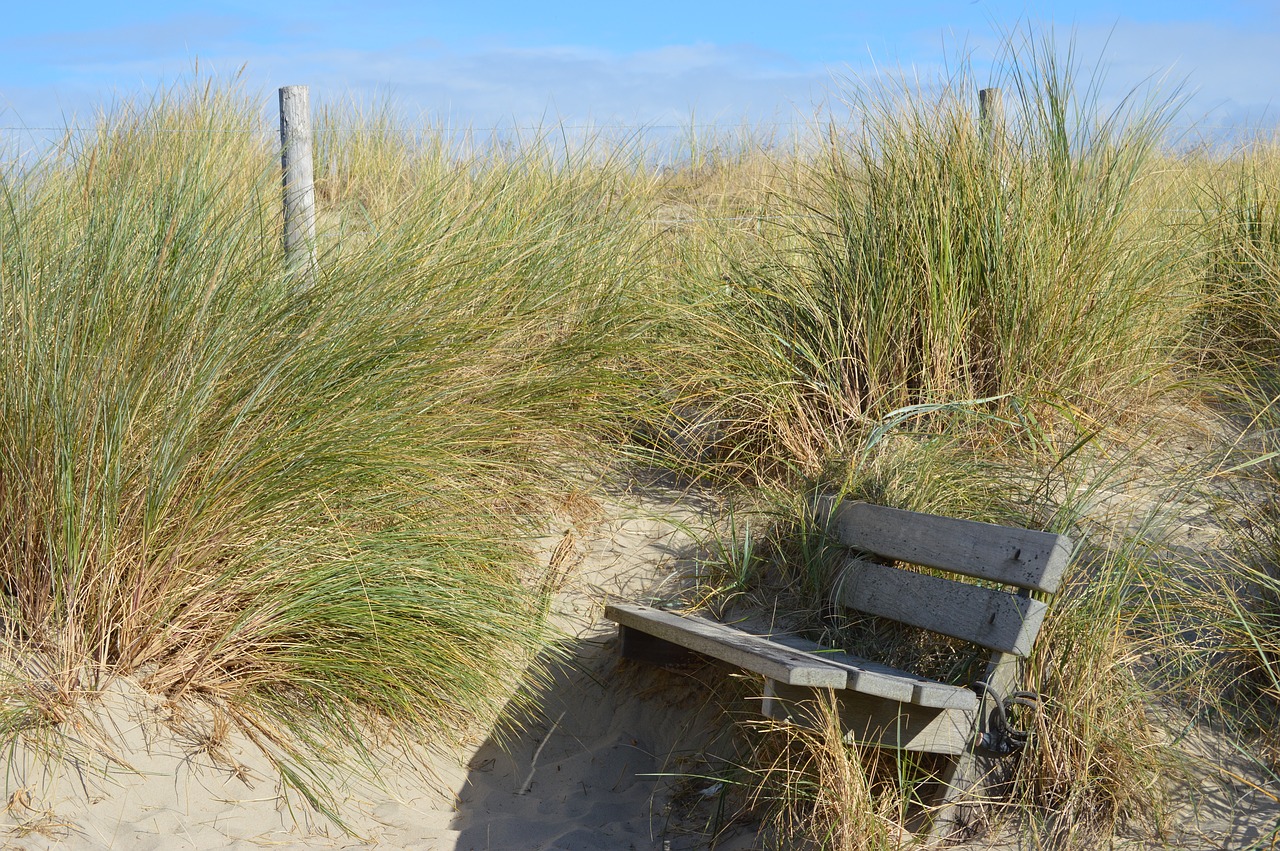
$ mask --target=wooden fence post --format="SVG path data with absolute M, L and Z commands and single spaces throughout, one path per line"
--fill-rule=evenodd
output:
M 288 86 L 279 88 L 279 105 L 283 179 L 284 247 L 287 269 L 300 270 L 308 284 L 313 281 L 316 269 L 315 241 L 316 237 L 315 195 L 313 177 L 312 136 L 309 103 L 309 88 L 305 86 Z
M 997 88 L 984 88 L 979 91 L 979 121 L 980 131 L 990 151 L 997 155 L 1003 146 L 1003 137 L 1004 123 L 1001 90 Z

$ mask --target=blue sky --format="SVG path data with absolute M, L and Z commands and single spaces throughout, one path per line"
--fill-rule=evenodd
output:
M 327 2 L 212 0 L 205 2 L 32 2 L 10 3 L 0 41 L 0 126 L 46 127 L 85 121 L 115 98 L 137 98 L 189 76 L 197 61 L 202 72 L 229 75 L 244 67 L 245 90 L 271 104 L 277 86 L 306 83 L 317 100 L 391 101 L 402 113 L 460 125 L 537 124 L 552 120 L 654 124 L 711 121 L 786 122 L 804 118 L 846 78 L 872 80 L 880 73 L 902 69 L 929 77 L 966 52 L 982 74 L 998 50 L 1001 31 L 1029 24 L 1075 42 L 1079 56 L 1104 63 L 1109 94 L 1116 96 L 1153 76 L 1185 82 L 1194 94 L 1185 117 L 1209 124 L 1280 124 L 1280 4 L 1279 0 L 1015 2 L 1003 0 L 846 0 L 842 2 L 585 2 Z

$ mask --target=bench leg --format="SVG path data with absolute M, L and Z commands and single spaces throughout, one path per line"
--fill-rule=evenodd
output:
M 944 773 L 941 800 L 931 828 L 930 843 L 936 843 L 959 837 L 968 826 L 968 811 L 972 808 L 974 796 L 984 794 L 997 766 L 990 755 L 977 753 L 978 741 L 972 739 L 967 748 Z M 984 680 L 986 688 L 982 690 L 975 731 L 976 738 L 990 730 L 992 714 L 999 711 L 998 702 L 1011 691 L 1018 679 L 1020 660 L 1011 654 L 995 654 L 989 663 Z
M 791 723 L 794 719 L 787 700 L 781 699 L 778 690 L 778 683 L 771 678 L 765 677 L 760 711 L 764 717 Z M 809 695 L 814 694 L 810 690 Z
M 980 768 L 976 754 L 971 749 L 955 758 L 943 773 L 941 794 L 938 806 L 933 816 L 928 838 L 928 845 L 938 845 L 953 839 L 958 839 L 967 826 L 966 809 L 967 799 L 971 799 L 980 781 Z

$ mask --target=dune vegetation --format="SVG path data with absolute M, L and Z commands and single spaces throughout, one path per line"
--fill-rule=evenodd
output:
M 1280 354 L 1280 147 L 1270 140 L 1195 149 L 1171 140 L 1179 99 L 1141 91 L 1111 106 L 1056 44 L 1034 40 L 1005 59 L 1000 126 L 976 121 L 977 82 L 965 68 L 933 85 L 846 86 L 849 119 L 780 145 L 752 132 L 697 143 L 677 162 L 633 139 L 572 139 L 555 132 L 468 146 L 440 128 L 402 126 L 389 110 L 329 109 L 318 114 L 316 173 L 320 212 L 315 279 L 292 273 L 282 262 L 277 148 L 254 99 L 234 85 L 197 85 L 104 115 L 97 128 L 0 174 L 0 618 L 0 727 L 8 737 L 56 739 L 77 703 L 114 677 L 131 676 L 153 693 L 209 701 L 259 741 L 294 785 L 326 809 L 324 765 L 392 737 L 407 747 L 489 724 L 557 639 L 546 615 L 557 582 L 528 546 L 562 497 L 640 464 L 673 470 L 770 519 L 764 539 L 720 541 L 725 563 L 701 575 L 693 596 L 745 605 L 784 600 L 819 632 L 828 571 L 804 526 L 804 498 L 818 488 L 904 507 L 1070 532 L 1083 544 L 1027 673 L 1048 706 L 997 813 L 1047 838 L 1085 843 L 1129 825 L 1159 836 L 1186 755 L 1176 732 L 1200 724 L 1225 733 L 1264 772 L 1280 770 L 1280 532 L 1276 357 Z M 905 768 L 842 746 L 838 731 L 766 731 L 810 740 L 779 743 L 742 775 L 750 804 L 776 806 L 778 833 L 835 848 L 890 847 L 914 790 Z M 1224 531 L 1188 544 L 1186 513 Z

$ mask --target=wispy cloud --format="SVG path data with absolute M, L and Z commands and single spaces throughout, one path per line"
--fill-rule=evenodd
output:
M 759 52 L 748 48 L 726 48 L 709 44 L 690 44 L 628 54 L 572 47 L 498 49 L 469 53 L 438 51 L 420 55 L 407 52 L 369 54 L 327 53 L 307 57 L 305 63 L 316 70 L 322 83 L 339 91 L 353 83 L 356 92 L 389 91 L 402 103 L 418 105 L 424 111 L 451 114 L 463 121 L 485 124 L 547 116 L 563 119 L 625 120 L 642 122 L 684 120 L 693 112 L 732 120 L 771 117 L 790 110 L 792 103 L 808 104 L 813 92 L 825 86 L 830 76 L 826 68 L 783 61 L 761 63 Z
M 56 124 L 68 113 L 88 114 L 115 95 L 133 92 L 143 96 L 188 74 L 198 59 L 201 69 L 232 73 L 246 64 L 245 84 L 268 104 L 277 85 L 308 83 L 319 101 L 390 99 L 402 113 L 476 126 L 541 123 L 563 120 L 647 124 L 718 120 L 737 122 L 792 121 L 831 96 L 834 76 L 873 82 L 882 71 L 894 73 L 909 65 L 929 75 L 942 72 L 949 52 L 964 51 L 982 60 L 999 55 L 998 37 L 990 33 L 948 32 L 921 26 L 899 40 L 892 56 L 872 47 L 847 66 L 800 59 L 786 52 L 751 43 L 719 44 L 706 41 L 658 44 L 630 51 L 571 44 L 529 46 L 495 39 L 447 44 L 421 37 L 420 32 L 388 33 L 380 43 L 350 46 L 356 39 L 342 39 L 338 21 L 291 30 L 264 13 L 174 16 L 128 27 L 0 41 L 0 96 L 26 124 Z M 1274 16 L 1210 23 L 1116 21 L 1056 30 L 1062 40 L 1073 39 L 1090 75 L 1094 58 L 1102 57 L 1111 99 L 1166 70 L 1198 92 L 1186 117 L 1211 121 L 1274 120 L 1280 61 Z

